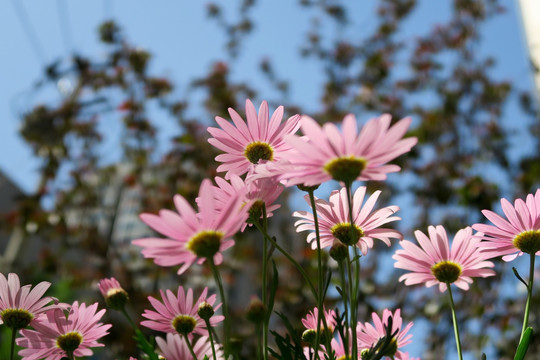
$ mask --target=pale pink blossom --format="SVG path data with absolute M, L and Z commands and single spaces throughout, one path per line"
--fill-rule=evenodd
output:
M 285 136 L 297 132 L 299 125 L 299 115 L 294 115 L 282 124 L 283 106 L 278 106 L 269 121 L 268 103 L 264 100 L 261 104 L 258 115 L 252 102 L 248 99 L 246 103 L 246 112 L 247 124 L 233 108 L 228 109 L 234 125 L 225 119 L 217 116 L 216 121 L 221 128 L 208 127 L 208 131 L 213 137 L 208 140 L 210 144 L 226 153 L 217 156 L 215 160 L 222 163 L 216 170 L 220 172 L 227 172 L 225 178 L 229 180 L 230 174 L 243 175 L 251 168 L 253 164 L 257 164 L 261 161 L 279 161 L 284 153 L 290 150 L 290 145 L 283 140 Z
M 56 299 L 51 297 L 43 297 L 44 294 L 51 284 L 48 282 L 41 282 L 31 290 L 31 285 L 25 285 L 21 287 L 18 275 L 14 273 L 9 273 L 7 278 L 0 272 L 0 324 L 5 324 L 9 327 L 15 330 L 21 329 L 33 323 L 37 316 L 47 311 L 58 307 Z
M 393 215 L 399 210 L 399 206 L 391 206 L 372 211 L 381 191 L 377 191 L 370 196 L 363 205 L 367 187 L 361 186 L 354 193 L 352 203 L 353 224 L 355 225 L 355 237 L 354 242 L 364 255 L 373 247 L 373 239 L 378 239 L 390 246 L 390 238 L 403 239 L 403 235 L 398 231 L 388 228 L 383 228 L 380 226 L 401 219 Z M 349 204 L 347 198 L 346 188 L 342 187 L 339 191 L 335 190 L 330 194 L 329 202 L 317 198 L 315 200 L 322 248 L 332 246 L 335 241 L 349 234 L 350 227 Z M 317 247 L 313 214 L 306 211 L 296 211 L 292 215 L 301 219 L 295 222 L 296 231 L 310 231 L 307 237 L 307 242 L 311 244 L 313 250 Z M 310 204 L 309 198 L 306 194 L 305 201 Z
M 389 309 L 385 309 L 381 319 L 374 311 L 372 314 L 372 324 L 367 322 L 363 324 L 359 323 L 357 329 L 357 336 L 359 351 L 366 349 L 369 349 L 376 344 L 379 340 L 386 336 L 387 332 L 384 326 L 388 326 L 388 321 L 391 316 L 392 320 L 392 327 L 390 333 L 392 334 L 396 333 L 395 338 L 396 344 L 396 352 L 393 359 L 400 360 L 404 360 L 408 359 L 408 353 L 402 352 L 401 348 L 412 342 L 412 334 L 407 334 L 413 324 L 412 322 L 409 323 L 402 329 L 403 322 L 400 313 L 400 309 L 397 309 L 393 314 Z
M 146 309 L 142 316 L 147 319 L 141 322 L 141 325 L 159 331 L 167 333 L 174 333 L 178 332 L 184 335 L 193 333 L 207 336 L 208 332 L 204 321 L 198 314 L 199 305 L 205 301 L 213 307 L 216 300 L 216 294 L 207 297 L 208 289 L 206 287 L 195 302 L 192 289 L 188 289 L 186 294 L 183 287 L 179 286 L 176 297 L 171 290 L 160 291 L 162 302 L 152 297 L 148 297 L 149 301 L 156 311 Z M 223 320 L 225 316 L 219 315 L 214 315 L 209 320 L 211 325 L 214 326 Z M 213 310 L 217 310 L 222 304 L 218 304 Z
M 540 255 L 540 189 L 538 189 L 535 194 L 528 194 L 525 202 L 521 199 L 516 199 L 513 206 L 509 201 L 503 198 L 501 202 L 502 209 L 508 221 L 494 212 L 489 210 L 482 211 L 486 218 L 491 221 L 494 225 L 480 224 L 474 224 L 472 228 L 484 234 L 484 241 L 479 245 L 484 247 L 491 257 L 503 256 L 503 261 L 510 261 L 521 255 L 525 252 Z
M 307 330 L 317 330 L 318 318 L 319 309 L 316 307 L 307 314 L 305 318 L 302 318 L 302 323 Z M 336 325 L 335 311 L 331 309 L 324 311 L 324 316 L 326 321 L 327 329 L 331 332 L 333 332 Z M 321 319 L 321 327 L 325 324 Z
M 166 209 L 160 210 L 159 215 L 144 213 L 140 215 L 141 220 L 156 231 L 168 237 L 167 239 L 153 237 L 134 240 L 133 244 L 143 247 L 142 254 L 147 258 L 153 258 L 156 264 L 162 266 L 170 266 L 181 265 L 177 274 L 183 274 L 194 262 L 201 264 L 211 257 L 216 265 L 221 263 L 223 258 L 222 252 L 234 245 L 234 241 L 231 237 L 238 232 L 247 219 L 247 209 L 242 208 L 242 198 L 234 195 L 225 206 L 218 210 L 215 200 L 216 196 L 215 189 L 209 180 L 204 179 L 199 190 L 198 212 L 196 212 L 184 197 L 177 195 L 173 199 L 178 213 Z
M 278 198 L 283 191 L 284 187 L 272 177 L 249 180 L 249 174 L 245 182 L 238 175 L 232 174 L 229 181 L 219 177 L 214 178 L 217 185 L 215 188 L 215 202 L 217 211 L 227 207 L 229 203 L 236 195 L 243 199 L 242 204 L 248 211 L 250 215 L 258 212 L 262 218 L 262 205 L 264 204 L 267 217 L 273 216 L 273 211 L 277 210 L 281 205 L 275 203 Z M 247 223 L 242 226 L 241 231 L 245 230 Z
M 450 249 L 446 231 L 442 225 L 428 227 L 429 237 L 420 231 L 414 231 L 420 247 L 407 240 L 399 242 L 403 249 L 397 250 L 393 257 L 396 261 L 394 267 L 411 271 L 399 277 L 399 281 L 404 281 L 406 285 L 411 285 L 424 283 L 428 287 L 439 284 L 439 290 L 443 293 L 447 288 L 447 283 L 452 283 L 464 290 L 468 290 L 470 285 L 473 281 L 472 277 L 486 277 L 495 275 L 493 269 L 487 269 L 495 266 L 492 262 L 485 260 L 489 257 L 479 247 L 481 238 L 473 235 L 470 226 L 460 230 L 456 233 Z
M 75 357 L 84 357 L 93 355 L 91 348 L 104 346 L 97 341 L 107 334 L 111 325 L 99 322 L 106 310 L 97 311 L 98 306 L 97 302 L 87 307 L 84 303 L 80 304 L 75 300 L 66 316 L 61 309 L 54 309 L 39 317 L 32 324 L 33 330 L 24 329 L 20 331 L 22 337 L 17 339 L 17 344 L 23 348 L 18 354 L 22 356 L 22 360 L 37 360 L 45 358 L 49 360 L 59 360 L 67 356 L 67 351 L 72 351 Z
M 404 118 L 391 127 L 391 116 L 387 114 L 369 120 L 362 129 L 358 131 L 355 115 L 349 114 L 344 119 L 340 130 L 334 123 L 326 123 L 321 127 L 316 121 L 306 115 L 301 118 L 301 129 L 304 135 L 303 137 L 292 135 L 287 136 L 286 141 L 295 149 L 284 154 L 284 161 L 261 168 L 258 172 L 268 172 L 272 174 L 281 174 L 280 180 L 287 180 L 287 186 L 297 185 L 314 186 L 333 179 L 347 183 L 356 180 L 364 181 L 369 180 L 385 180 L 387 173 L 396 172 L 400 170 L 399 166 L 386 163 L 410 150 L 418 141 L 414 136 L 402 140 L 411 122 L 411 118 Z

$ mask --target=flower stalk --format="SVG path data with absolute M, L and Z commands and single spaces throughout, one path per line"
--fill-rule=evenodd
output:
M 458 324 L 457 319 L 453 297 L 451 287 L 451 283 L 447 283 L 447 287 L 449 296 L 450 304 L 451 308 L 454 332 L 456 342 L 456 346 L 459 359 L 461 360 L 463 359 L 462 354 L 461 344 L 460 340 Z

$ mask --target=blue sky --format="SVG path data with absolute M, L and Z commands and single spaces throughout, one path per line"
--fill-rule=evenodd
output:
M 19 0 L 17 7 L 15 1 L 3 0 L 0 4 L 0 46 L 4 55 L 1 60 L 0 79 L 0 168 L 24 189 L 30 191 L 35 187 L 38 162 L 18 135 L 19 115 L 41 101 L 58 97 L 57 90 L 50 87 L 38 93 L 32 92 L 32 86 L 41 76 L 44 65 L 58 59 L 67 60 L 72 52 L 96 58 L 105 53 L 105 47 L 97 41 L 96 28 L 103 20 L 113 17 L 124 29 L 129 39 L 136 45 L 149 50 L 154 55 L 151 65 L 151 73 L 169 77 L 176 83 L 178 96 L 182 96 L 190 77 L 204 74 L 215 60 L 228 60 L 224 47 L 224 37 L 215 23 L 207 20 L 205 2 L 171 1 L 166 2 L 118 0 L 90 1 L 45 0 L 41 1 Z M 252 12 L 257 27 L 243 44 L 241 55 L 232 71 L 235 78 L 256 83 L 255 87 L 260 89 L 261 99 L 274 96 L 257 71 L 260 58 L 267 57 L 272 60 L 279 75 L 291 81 L 290 100 L 315 111 L 318 107 L 318 85 L 322 79 L 321 70 L 315 63 L 302 61 L 298 49 L 311 25 L 310 20 L 314 13 L 298 6 L 296 1 L 259 1 Z M 498 64 L 493 74 L 498 78 L 508 79 L 521 88 L 531 87 L 532 82 L 525 52 L 519 16 L 512 1 L 506 14 L 487 24 L 483 30 L 484 38 L 477 51 L 495 56 Z M 438 2 L 423 0 L 415 14 L 406 20 L 400 34 L 405 39 L 413 39 L 417 34 L 430 30 L 435 24 L 448 16 L 449 6 Z M 377 23 L 373 10 L 377 0 L 367 0 L 351 6 L 350 16 L 352 25 L 348 30 L 352 35 L 369 34 Z M 345 35 L 337 27 L 330 26 L 324 29 L 330 39 Z M 236 17 L 236 10 L 227 1 L 217 1 L 226 5 L 226 13 Z M 30 27 L 37 45 L 33 45 L 26 31 Z M 511 113 L 518 111 L 512 103 L 507 110 Z

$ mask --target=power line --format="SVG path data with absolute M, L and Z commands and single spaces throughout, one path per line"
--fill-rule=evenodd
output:
M 70 24 L 69 23 L 69 18 L 66 4 L 65 0 L 57 0 L 57 8 L 60 25 L 61 33 L 65 48 L 68 53 L 74 53 L 73 41 L 72 41 Z
M 36 56 L 43 66 L 46 66 L 46 62 L 47 63 L 45 54 L 44 49 L 31 22 L 25 9 L 20 0 L 11 0 L 14 7 L 18 17 L 26 34 Z

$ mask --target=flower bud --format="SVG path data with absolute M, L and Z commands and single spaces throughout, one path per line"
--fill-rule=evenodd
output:
M 205 301 L 201 303 L 200 302 L 197 313 L 201 319 L 205 320 L 209 320 L 214 314 L 214 309 L 212 305 Z

